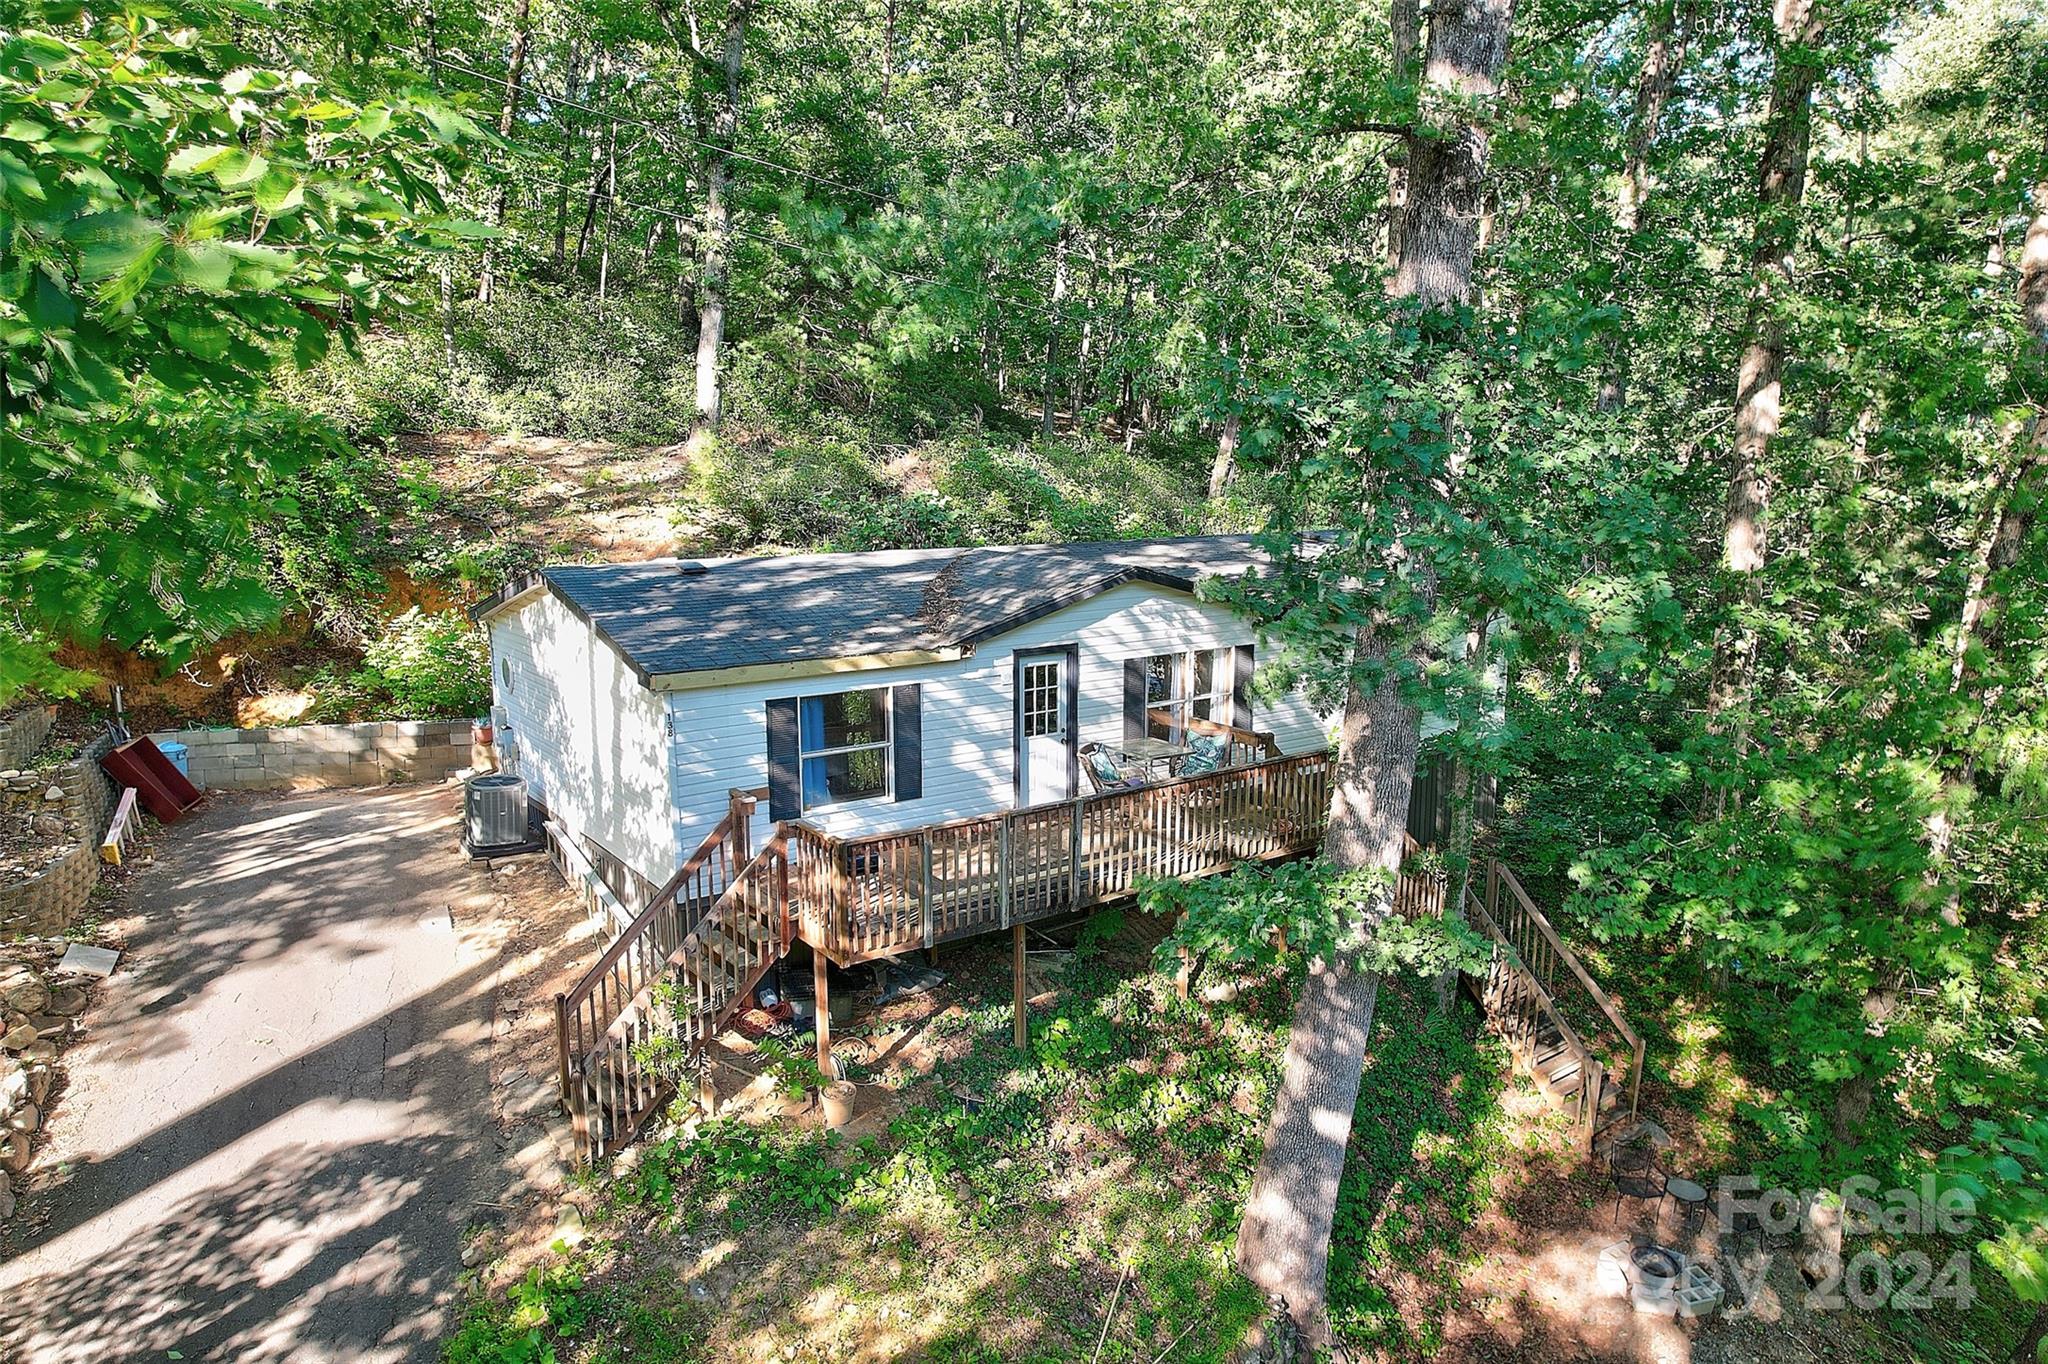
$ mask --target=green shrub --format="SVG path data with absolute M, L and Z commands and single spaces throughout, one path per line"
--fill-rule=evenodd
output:
M 482 1296 L 471 1302 L 456 1333 L 442 1345 L 443 1364 L 552 1364 L 557 1358 L 554 1341 L 574 1339 L 587 1323 L 591 1305 L 584 1293 L 583 1276 L 570 1266 L 546 1267 L 535 1265 L 509 1292 L 503 1304 Z
M 1268 969 L 1278 964 L 1284 949 L 1310 959 L 1346 953 L 1358 969 L 1429 980 L 1450 969 L 1479 970 L 1489 957 L 1488 942 L 1458 918 L 1387 919 L 1361 942 L 1352 929 L 1380 909 L 1388 878 L 1378 869 L 1343 872 L 1318 859 L 1272 865 L 1242 863 L 1226 875 L 1188 880 L 1142 881 L 1139 901 L 1148 912 L 1173 918 L 1176 926 L 1156 949 L 1155 967 L 1164 972 L 1178 971 L 1182 958 L 1237 969 Z M 1406 870 L 1443 876 L 1441 859 L 1410 862 Z
M 475 716 L 487 711 L 490 700 L 488 641 L 483 633 L 458 612 L 429 614 L 413 608 L 387 622 L 381 635 L 365 648 L 365 670 L 371 672 L 395 705 L 397 719 L 418 719 Z
M 488 710 L 490 698 L 488 641 L 484 635 L 458 612 L 426 613 L 415 607 L 386 622 L 377 636 L 364 647 L 364 665 L 341 680 L 330 672 L 311 683 L 318 698 L 308 719 L 325 723 L 371 712 L 383 718 L 415 720 L 477 716 Z
M 465 304 L 460 311 L 451 360 L 436 313 L 425 313 L 405 329 L 378 331 L 351 354 L 336 352 L 309 374 L 295 379 L 293 395 L 302 405 L 327 416 L 357 440 L 384 438 L 403 430 L 482 429 L 493 433 L 603 439 L 627 443 L 664 443 L 687 435 L 693 414 L 690 389 L 678 387 L 679 356 L 689 355 L 692 340 L 665 294 L 655 291 L 610 299 L 601 319 L 589 299 L 535 283 L 503 294 L 490 305 Z
M 691 509 L 715 547 L 732 552 L 769 544 L 802 549 L 831 543 L 861 508 L 884 497 L 884 488 L 865 450 L 853 440 L 835 436 L 791 437 L 765 452 L 726 450 L 713 459 Z

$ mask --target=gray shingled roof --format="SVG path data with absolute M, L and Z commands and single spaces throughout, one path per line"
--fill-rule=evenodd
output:
M 642 678 L 745 666 L 966 646 L 1126 582 L 1141 581 L 1191 591 L 1201 576 L 1235 574 L 1268 561 L 1249 535 L 690 561 L 663 559 L 634 564 L 550 567 L 480 603 L 473 613 L 480 619 L 543 583 L 612 644 Z

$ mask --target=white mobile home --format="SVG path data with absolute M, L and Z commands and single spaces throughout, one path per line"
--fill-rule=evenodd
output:
M 1249 536 L 1149 541 L 557 567 L 511 585 L 476 609 L 489 628 L 500 750 L 558 826 L 571 832 L 627 906 L 643 907 L 726 814 L 731 790 L 766 788 L 749 842 L 758 848 L 779 821 L 798 820 L 838 839 L 930 825 L 1070 799 L 1146 753 L 1170 755 L 1201 735 L 1229 731 L 1271 756 L 1322 751 L 1327 726 L 1300 697 L 1257 706 L 1248 687 L 1256 660 L 1253 627 L 1227 608 L 1195 599 L 1199 577 L 1243 572 L 1263 559 Z

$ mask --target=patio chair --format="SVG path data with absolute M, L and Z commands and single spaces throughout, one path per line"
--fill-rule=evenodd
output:
M 1653 1155 L 1649 1151 L 1633 1146 L 1624 1146 L 1610 1153 L 1608 1175 L 1615 1192 L 1614 1221 L 1617 1226 L 1623 1201 L 1633 1200 L 1652 1209 L 1653 1214 L 1660 1217 L 1663 1204 L 1668 1193 L 1668 1178 L 1656 1166 Z
M 1108 747 L 1098 742 L 1091 742 L 1078 750 L 1082 769 L 1096 793 L 1134 790 L 1145 784 L 1141 776 L 1126 771 L 1118 765 Z
M 1228 740 L 1221 737 L 1202 734 L 1192 734 L 1187 739 L 1188 755 L 1181 760 L 1176 775 L 1184 777 L 1206 775 L 1220 769 L 1228 752 Z

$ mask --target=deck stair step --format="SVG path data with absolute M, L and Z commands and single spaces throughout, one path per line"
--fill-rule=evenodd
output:
M 1570 1114 L 1583 1152 L 1593 1153 L 1595 1137 L 1634 1117 L 1644 1058 L 1642 1039 L 1505 864 L 1489 857 L 1466 899 L 1467 919 L 1493 942 L 1492 958 L 1481 978 L 1472 982 L 1492 1028 L 1506 1043 L 1511 1055 L 1549 1102 Z

